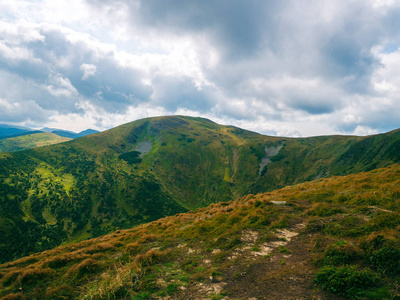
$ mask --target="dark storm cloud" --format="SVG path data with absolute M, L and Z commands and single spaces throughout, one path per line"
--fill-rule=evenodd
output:
M 280 75 L 299 78 L 322 78 L 321 82 L 338 84 L 340 91 L 352 94 L 365 94 L 370 92 L 370 75 L 379 64 L 370 51 L 371 47 L 385 37 L 385 26 L 367 26 L 365 20 L 379 24 L 385 17 L 379 16 L 371 9 L 360 2 L 349 4 L 343 3 L 341 10 L 334 15 L 335 21 L 326 21 L 318 15 L 319 10 L 328 9 L 329 2 L 319 1 L 285 1 L 160 1 L 140 1 L 140 5 L 135 5 L 134 1 L 120 1 L 128 6 L 133 34 L 139 30 L 151 30 L 156 32 L 180 35 L 202 34 L 206 36 L 211 44 L 218 49 L 221 58 L 218 64 L 212 70 L 204 69 L 206 76 L 216 83 L 228 97 L 238 97 L 255 96 L 268 102 L 283 101 L 293 109 L 299 109 L 312 114 L 323 114 L 332 112 L 342 104 L 336 99 L 341 96 L 339 92 L 336 96 L 330 93 L 324 94 L 324 87 L 320 85 L 320 100 L 314 101 L 315 90 L 304 91 L 300 98 L 288 91 L 292 99 L 284 100 L 290 97 L 277 97 L 268 89 L 264 89 L 264 93 L 253 91 L 246 84 L 247 79 L 255 76 L 267 79 L 274 79 Z M 111 1 L 96 1 L 88 1 L 100 5 L 113 5 Z M 394 19 L 392 11 L 390 19 Z
M 275 43 L 271 40 L 276 39 L 273 21 L 278 11 L 282 6 L 280 1 L 265 1 L 251 0 L 247 1 L 233 0 L 214 1 L 210 0 L 199 1 L 171 0 L 162 1 L 158 0 L 140 1 L 116 1 L 87 0 L 94 8 L 109 7 L 126 9 L 120 5 L 125 5 L 130 14 L 128 21 L 134 30 L 153 30 L 161 32 L 173 32 L 177 34 L 188 34 L 203 33 L 207 34 L 211 41 L 224 51 L 225 58 L 236 59 L 256 55 L 263 45 L 265 33 L 269 34 L 271 45 Z
M 399 84 L 394 71 L 397 58 L 382 57 L 381 53 L 396 53 L 400 44 L 400 5 L 378 0 L 335 1 L 321 0 L 264 1 L 260 0 L 197 0 L 193 1 L 177 0 L 83 0 L 88 6 L 87 20 L 79 20 L 68 30 L 67 18 L 56 27 L 43 22 L 33 27 L 32 31 L 13 42 L 13 30 L 9 29 L 0 42 L 0 70 L 17 77 L 25 83 L 31 93 L 29 98 L 26 91 L 12 93 L 0 92 L 0 98 L 11 103 L 33 100 L 39 108 L 65 113 L 81 113 L 83 107 L 77 103 L 87 102 L 109 113 L 122 113 L 133 108 L 146 107 L 156 111 L 174 112 L 180 109 L 186 109 L 202 114 L 214 114 L 218 119 L 233 120 L 269 120 L 283 122 L 299 122 L 326 118 L 331 127 L 346 131 L 362 126 L 375 129 L 396 126 L 397 93 L 393 89 Z M 376 110 L 373 105 L 374 98 L 389 104 L 384 113 Z

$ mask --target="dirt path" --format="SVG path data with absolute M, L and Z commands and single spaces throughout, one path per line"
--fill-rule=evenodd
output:
M 247 231 L 242 233 L 242 240 L 245 244 L 231 253 L 227 258 L 231 262 L 226 270 L 219 276 L 211 278 L 200 284 L 190 286 L 179 295 L 175 295 L 176 299 L 213 299 L 247 299 L 267 299 L 271 300 L 296 299 L 323 299 L 334 300 L 343 299 L 314 288 L 313 280 L 316 269 L 310 259 L 310 248 L 316 235 L 301 232 L 305 224 L 300 223 L 290 228 L 277 230 L 275 239 L 255 247 L 258 239 L 258 231 Z M 217 251 L 213 254 L 221 253 Z

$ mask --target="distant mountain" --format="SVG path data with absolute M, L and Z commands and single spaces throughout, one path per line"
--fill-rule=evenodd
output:
M 81 137 L 97 133 L 99 133 L 99 131 L 91 129 L 87 129 L 78 133 L 78 136 Z
M 71 131 L 61 130 L 57 128 L 53 128 L 45 127 L 43 128 L 41 128 L 40 131 L 45 132 L 61 131 L 67 131 L 65 132 L 75 133 Z
M 347 136 L 330 136 L 307 138 L 270 137 L 231 126 L 223 126 L 206 119 L 177 116 L 141 119 L 97 134 L 85 136 L 66 143 L 0 155 L 0 260 L 6 261 L 31 253 L 51 248 L 63 242 L 70 242 L 98 236 L 117 229 L 126 228 L 156 220 L 165 216 L 196 209 L 218 202 L 234 200 L 244 195 L 261 193 L 303 182 L 335 175 L 343 175 L 376 169 L 400 162 L 400 130 L 367 137 Z
M 74 139 L 99 132 L 99 131 L 91 129 L 87 129 L 78 133 L 72 131 L 62 130 L 54 128 L 50 128 L 46 127 L 40 130 L 43 130 L 41 131 L 50 132 L 56 134 L 63 137 L 66 137 Z
M 63 142 L 71 140 L 71 138 L 62 137 L 53 133 L 36 131 L 32 131 L 16 137 L 9 137 L 4 139 L 0 139 L 0 152 L 11 152 L 24 150 L 36 147 L 38 147 L 57 144 Z
M 88 129 L 75 134 L 75 132 L 46 127 L 39 130 L 35 130 L 30 128 L 0 124 L 0 152 L 11 152 L 23 150 L 46 145 L 52 145 L 92 134 L 100 132 L 92 129 Z
M 4 124 L 0 124 L 0 140 L 11 137 L 16 137 L 25 135 L 30 134 L 46 132 L 57 134 L 58 136 L 70 138 L 74 139 L 92 134 L 100 132 L 92 129 L 87 129 L 78 133 L 71 131 L 54 128 L 45 127 L 39 130 L 29 128 L 25 127 L 9 125 Z
M 13 136 L 17 136 L 29 133 L 30 132 L 34 131 L 34 130 L 29 128 L 17 126 L 10 125 L 0 124 L 0 139 L 1 139 Z

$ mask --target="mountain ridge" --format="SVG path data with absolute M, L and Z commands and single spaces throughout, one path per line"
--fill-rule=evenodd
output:
M 60 136 L 72 138 L 76 138 L 84 136 L 91 134 L 98 133 L 99 131 L 92 129 L 87 129 L 82 131 L 78 133 L 72 131 L 55 128 L 51 128 L 45 127 L 41 129 L 34 129 L 26 127 L 3 124 L 0 124 L 0 139 L 4 139 L 10 137 L 17 137 L 23 135 L 37 133 L 47 132 L 54 133 Z
M 60 247 L 0 265 L 0 296 L 9 297 L 52 299 L 62 297 L 72 299 L 161 299 L 167 297 L 175 299 L 249 299 L 254 298 L 287 299 L 395 299 L 400 296 L 397 286 L 400 273 L 400 187 L 400 166 L 396 164 L 381 169 L 344 176 L 336 176 L 303 183 L 266 193 L 245 196 L 234 201 L 214 203 L 208 207 L 185 213 L 167 217 L 129 229 L 116 231 L 104 236 Z
M 314 179 L 359 172 L 386 166 L 400 161 L 399 150 L 400 133 L 396 132 L 368 137 L 329 136 L 298 139 L 266 136 L 231 126 L 223 126 L 206 119 L 178 116 L 140 119 L 106 131 L 60 144 L 0 155 L 0 199 L 3 209 L 0 209 L 0 249 L 3 253 L 2 262 L 38 251 L 48 249 L 61 244 L 97 236 L 119 229 L 127 228 L 171 215 L 206 206 L 212 203 L 234 200 L 244 195 L 265 192 Z
M 25 134 L 20 134 L 16 137 L 10 136 L 4 139 L 0 139 L 0 152 L 12 152 L 24 150 L 32 148 L 50 145 L 56 144 L 72 140 L 69 138 L 62 137 L 53 133 L 48 132 L 32 131 Z

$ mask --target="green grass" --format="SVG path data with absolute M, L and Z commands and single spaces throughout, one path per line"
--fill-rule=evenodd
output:
M 307 274 L 316 274 L 314 284 L 324 291 L 348 298 L 389 299 L 397 293 L 395 284 L 399 275 L 400 238 L 396 216 L 400 209 L 400 199 L 397 195 L 400 182 L 400 166 L 394 165 L 384 169 L 341 177 L 335 177 L 309 182 L 267 193 L 247 196 L 231 202 L 221 202 L 190 212 L 168 217 L 96 238 L 38 253 L 0 266 L 0 297 L 12 294 L 23 284 L 23 289 L 18 291 L 27 299 L 63 298 L 76 299 L 111 299 L 118 298 L 141 299 L 170 296 L 175 299 L 183 299 L 186 288 L 188 294 L 199 293 L 196 287 L 222 281 L 234 286 L 245 283 L 255 270 L 266 276 L 289 279 L 297 274 L 298 270 L 295 259 L 299 251 L 289 240 L 278 239 L 277 234 L 282 230 L 274 225 L 285 219 L 287 230 L 295 230 L 297 224 L 315 224 L 298 230 L 298 240 L 308 239 L 309 248 L 299 262 L 314 262 L 314 266 L 301 265 L 310 269 Z M 348 194 L 347 200 L 339 202 L 342 213 L 319 216 L 309 212 L 320 211 L 319 207 L 329 208 L 329 203 L 336 209 L 335 197 L 342 190 Z M 287 246 L 276 247 L 273 256 L 257 258 L 254 252 L 261 248 L 260 243 L 272 243 L 277 242 L 288 242 Z M 382 200 L 374 206 L 357 207 L 356 202 L 369 199 L 371 189 L 377 199 Z M 257 232 L 258 239 L 246 250 L 247 243 L 241 241 L 246 232 Z M 224 290 L 220 294 L 208 295 L 217 299 L 229 292 Z M 336 228 L 336 224 L 342 228 L 344 235 L 328 228 Z M 271 201 L 286 201 L 287 205 L 273 205 Z M 358 228 L 359 223 L 365 228 L 353 234 L 352 228 Z M 324 191 L 332 191 L 320 198 Z M 254 226 L 259 218 L 264 221 Z M 233 260 L 233 255 L 243 255 Z M 291 252 L 290 258 L 282 258 Z M 268 269 L 274 266 L 277 270 Z
M 57 135 L 53 133 L 49 133 L 38 133 L 32 134 L 0 140 L 0 152 L 10 152 L 19 151 L 32 148 L 56 144 L 72 140 L 71 138 L 62 137 Z
M 370 137 L 356 137 L 334 136 L 297 139 L 265 136 L 230 126 L 223 126 L 202 118 L 171 116 L 145 119 L 122 125 L 107 131 L 60 144 L 0 155 L 0 203 L 4 210 L 0 209 L 0 218 L 7 220 L 7 228 L 0 229 L 7 233 L 0 241 L 0 250 L 4 253 L 0 261 L 5 261 L 64 244 L 106 234 L 118 230 L 153 221 L 166 216 L 208 206 L 213 203 L 231 201 L 248 194 L 262 193 L 286 186 L 333 175 L 354 173 L 400 161 L 396 148 L 400 135 L 398 131 Z M 390 199 L 394 195 L 373 195 L 374 190 L 368 189 L 369 196 L 356 198 L 343 189 L 334 194 L 324 190 L 304 197 L 321 205 L 308 212 L 309 216 L 320 217 L 336 216 L 344 213 L 340 203 L 351 201 L 358 205 L 371 206 L 384 201 L 393 209 Z M 335 224 L 339 227 L 325 226 L 326 233 L 339 235 L 356 236 L 381 228 L 394 228 L 400 219 L 394 215 L 389 224 L 377 219 L 367 227 L 359 220 L 349 218 Z M 288 227 L 291 216 L 283 215 L 277 217 L 272 214 L 258 214 L 245 219 L 246 224 L 253 229 L 272 224 L 276 229 Z M 283 147 L 268 166 L 266 173 L 260 176 L 259 168 L 267 147 Z M 221 246 L 230 249 L 238 246 L 238 240 L 221 239 Z M 138 145 L 152 144 L 144 153 L 138 153 Z M 225 221 L 235 224 L 236 215 L 231 215 Z M 216 235 L 219 227 L 210 230 Z M 206 232 L 210 228 L 199 227 Z

